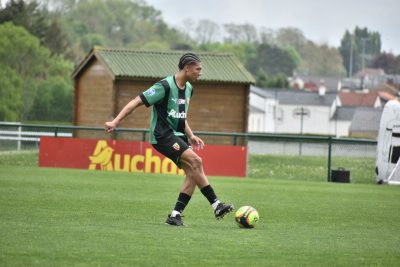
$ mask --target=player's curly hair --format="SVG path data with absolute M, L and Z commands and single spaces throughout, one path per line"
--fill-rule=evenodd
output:
M 193 53 L 186 53 L 180 58 L 178 66 L 181 71 L 186 65 L 189 65 L 195 63 L 201 62 L 198 56 Z

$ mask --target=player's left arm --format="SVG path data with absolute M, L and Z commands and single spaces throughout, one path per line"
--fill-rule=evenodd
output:
M 190 144 L 192 144 L 195 148 L 196 149 L 203 149 L 204 147 L 204 141 L 200 138 L 193 134 L 193 133 L 186 119 L 185 122 L 185 133 L 188 138 Z

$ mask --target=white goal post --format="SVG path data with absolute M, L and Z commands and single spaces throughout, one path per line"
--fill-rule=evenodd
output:
M 400 185 L 400 156 L 396 164 L 388 178 L 388 184 L 399 185 Z

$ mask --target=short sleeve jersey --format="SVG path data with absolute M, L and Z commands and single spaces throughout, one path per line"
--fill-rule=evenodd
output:
M 140 98 L 147 107 L 152 106 L 152 109 L 150 123 L 150 143 L 157 144 L 161 139 L 166 137 L 171 134 L 178 136 L 182 136 L 185 135 L 185 124 L 190 100 L 193 94 L 193 89 L 191 84 L 187 81 L 184 89 L 179 89 L 176 83 L 174 76 L 168 76 L 168 77 L 156 83 L 147 90 L 140 94 Z

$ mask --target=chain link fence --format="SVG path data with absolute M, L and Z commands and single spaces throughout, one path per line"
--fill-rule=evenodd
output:
M 340 178 L 348 176 L 348 181 L 358 183 L 373 183 L 375 180 L 375 165 L 377 142 L 373 140 L 336 138 L 328 137 L 269 135 L 249 135 L 248 142 L 248 150 L 252 157 L 252 168 L 250 171 L 249 176 L 255 177 L 260 176 L 266 176 L 279 179 L 281 177 L 296 180 L 310 180 L 314 181 L 324 179 L 328 181 L 340 181 Z

